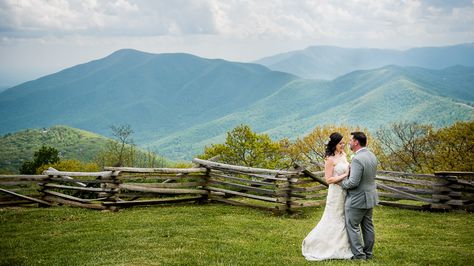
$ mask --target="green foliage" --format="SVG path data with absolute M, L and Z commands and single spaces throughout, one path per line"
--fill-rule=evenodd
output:
M 376 135 L 382 147 L 382 152 L 378 157 L 383 169 L 407 172 L 430 173 L 437 171 L 474 171 L 474 120 L 466 122 L 458 122 L 450 126 L 436 130 L 430 125 L 421 124 L 412 122 L 406 122 L 394 123 L 388 128 L 383 128 L 377 131 Z
M 155 153 L 151 151 L 143 151 L 134 145 L 125 144 L 122 149 L 122 144 L 118 142 L 113 140 L 109 140 L 103 149 L 98 152 L 94 161 L 101 167 L 108 166 L 117 166 L 140 167 L 164 167 L 169 166 L 170 162 L 162 156 L 160 156 Z
M 51 147 L 43 146 L 38 150 L 38 151 L 34 153 L 34 156 L 33 161 L 27 161 L 22 164 L 19 170 L 21 174 L 36 174 L 38 168 L 39 168 L 44 165 L 49 164 L 54 164 L 59 162 L 60 160 L 59 155 L 59 151 L 56 149 Z
M 40 149 L 43 145 L 55 148 L 59 151 L 61 160 L 77 160 L 83 162 L 95 162 L 101 166 L 105 165 L 99 163 L 98 158 L 100 157 L 99 153 L 109 145 L 111 140 L 102 136 L 87 131 L 63 126 L 56 126 L 51 128 L 35 129 L 29 129 L 0 137 L 0 170 L 9 173 L 17 173 L 21 165 L 26 161 L 31 161 L 33 153 Z M 138 165 L 154 165 L 159 167 L 169 164 L 168 160 L 149 151 L 145 151 L 135 147 L 134 150 L 134 157 Z M 114 159 L 113 163 L 118 162 Z M 106 165 L 109 167 L 112 163 Z
M 301 242 L 321 218 L 324 208 L 310 208 L 294 218 L 276 216 L 259 210 L 219 204 L 204 205 L 186 205 L 125 208 L 117 212 L 101 212 L 85 209 L 63 207 L 55 208 L 0 208 L 0 233 L 2 237 L 0 244 L 0 265 L 274 265 L 385 265 L 389 266 L 410 265 L 472 265 L 474 234 L 474 214 L 460 212 L 434 213 L 405 210 L 381 206 L 374 209 L 374 219 L 376 238 L 373 260 L 365 262 L 334 260 L 319 262 L 307 262 L 301 254 Z
M 126 124 L 125 125 L 115 126 L 111 126 L 112 135 L 116 138 L 108 141 L 106 146 L 97 154 L 96 161 L 100 166 L 118 166 L 141 167 L 165 167 L 168 163 L 164 158 L 150 151 L 144 152 L 140 151 L 134 144 L 132 136 L 134 132 L 130 125 Z
M 239 125 L 231 131 L 227 133 L 227 137 L 224 144 L 214 144 L 205 148 L 205 153 L 199 157 L 206 159 L 218 156 L 220 161 L 230 164 L 252 167 L 267 168 L 271 169 L 286 168 L 290 167 L 289 162 L 285 157 L 283 153 L 283 148 L 279 142 L 273 142 L 267 134 L 258 134 L 252 131 L 250 127 L 246 125 Z
M 46 164 L 40 167 L 36 170 L 36 174 L 40 174 L 45 170 L 46 170 L 50 167 L 60 171 L 84 172 L 96 172 L 101 170 L 99 166 L 95 163 L 85 163 L 78 160 L 62 160 L 56 163 Z
M 449 127 L 442 128 L 435 132 L 431 140 L 433 143 L 434 148 L 432 151 L 429 167 L 431 168 L 424 170 L 441 171 L 465 171 L 474 172 L 474 120 L 467 122 L 458 122 Z

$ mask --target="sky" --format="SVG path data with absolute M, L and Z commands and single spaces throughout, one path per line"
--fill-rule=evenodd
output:
M 153 53 L 184 52 L 207 58 L 220 58 L 232 61 L 249 62 L 268 56 L 318 45 L 330 45 L 354 48 L 382 48 L 404 50 L 415 47 L 452 45 L 462 43 L 474 42 L 474 0 L 174 0 L 0 0 L 0 88 L 14 85 L 59 71 L 65 68 L 104 57 L 119 49 L 130 48 Z

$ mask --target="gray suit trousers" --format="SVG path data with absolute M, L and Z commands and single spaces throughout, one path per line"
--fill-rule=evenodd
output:
M 372 218 L 373 209 L 359 209 L 348 206 L 345 206 L 345 213 L 346 227 L 350 243 L 352 253 L 353 253 L 355 258 L 360 259 L 368 259 L 372 258 L 374 242 L 375 238 L 374 228 Z

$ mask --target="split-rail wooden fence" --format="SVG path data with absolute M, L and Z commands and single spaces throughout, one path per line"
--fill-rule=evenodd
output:
M 325 205 L 328 184 L 323 179 L 324 172 L 311 172 L 300 166 L 290 170 L 279 170 L 245 167 L 194 158 L 195 168 L 152 168 L 106 167 L 100 172 L 65 172 L 50 168 L 41 175 L 0 175 L 0 206 L 35 204 L 42 206 L 67 205 L 102 210 L 116 210 L 120 208 L 142 205 L 169 204 L 184 202 L 192 202 L 205 203 L 214 201 L 232 205 L 245 206 L 274 211 L 279 213 L 290 212 L 304 207 Z M 461 209 L 470 211 L 474 210 L 474 172 L 439 172 L 432 174 L 414 174 L 386 171 L 379 171 L 376 178 L 380 204 L 394 207 L 424 210 L 442 210 Z

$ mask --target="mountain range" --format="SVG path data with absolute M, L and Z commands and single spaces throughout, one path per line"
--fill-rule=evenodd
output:
M 255 131 L 267 133 L 276 138 L 295 138 L 308 132 L 318 125 L 327 124 L 339 124 L 358 125 L 373 130 L 396 121 L 416 121 L 441 126 L 449 125 L 458 120 L 469 120 L 474 118 L 474 68 L 463 60 L 473 53 L 474 47 L 470 44 L 454 47 L 467 56 L 450 61 L 452 65 L 439 69 L 440 65 L 434 63 L 425 67 L 401 66 L 387 59 L 383 59 L 391 64 L 367 70 L 355 70 L 331 80 L 322 80 L 303 78 L 295 74 L 274 70 L 260 64 L 234 62 L 218 59 L 207 59 L 188 54 L 153 54 L 127 49 L 118 51 L 104 58 L 70 68 L 14 87 L 0 93 L 0 135 L 29 128 L 41 128 L 62 124 L 110 136 L 110 125 L 130 124 L 134 131 L 134 140 L 141 146 L 173 159 L 189 159 L 202 152 L 205 145 L 223 141 L 226 132 L 242 123 L 250 125 Z M 417 54 L 428 54 L 433 48 L 420 49 Z M 375 53 L 374 57 L 381 57 L 380 53 Z M 344 61 L 342 56 L 337 60 Z
M 346 48 L 330 46 L 312 46 L 302 50 L 287 52 L 268 57 L 255 61 L 255 63 L 266 66 L 273 70 L 281 71 L 293 74 L 304 78 L 321 79 L 333 79 L 356 70 L 365 70 L 379 68 L 387 65 L 410 66 L 416 66 L 424 68 L 437 69 L 441 69 L 456 65 L 474 66 L 474 43 L 467 43 L 458 45 L 439 47 L 428 47 L 414 48 L 402 51 L 401 50 L 359 48 Z

